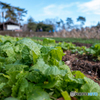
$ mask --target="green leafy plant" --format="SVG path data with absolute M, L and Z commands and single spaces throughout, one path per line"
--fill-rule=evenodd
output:
M 63 45 L 65 45 L 64 49 L 65 48 L 69 50 L 76 48 L 74 45 L 70 44 L 63 43 L 62 47 L 60 43 L 56 44 L 54 40 L 45 39 L 43 42 L 43 45 L 29 38 L 15 38 L 7 36 L 0 36 L 0 100 L 54 100 L 58 98 L 62 97 L 66 100 L 71 100 L 70 93 L 71 91 L 84 92 L 97 92 L 99 96 L 85 97 L 77 97 L 76 95 L 77 100 L 99 100 L 100 96 L 100 86 L 96 83 L 90 79 L 85 76 L 84 74 L 79 71 L 75 71 L 71 72 L 70 68 L 66 65 L 63 63 L 62 58 L 64 55 L 62 48 Z M 81 49 L 77 48 L 77 50 L 79 49 L 79 52 Z

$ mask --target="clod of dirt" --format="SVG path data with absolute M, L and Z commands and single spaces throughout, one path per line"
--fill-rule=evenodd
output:
M 71 62 L 70 61 L 66 61 L 65 63 L 66 65 L 70 65 Z

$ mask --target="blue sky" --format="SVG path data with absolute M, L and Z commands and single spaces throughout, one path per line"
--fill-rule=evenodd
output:
M 29 11 L 28 12 L 26 16 L 25 18 L 24 16 L 24 23 L 26 23 L 28 18 L 31 16 L 33 17 L 35 21 L 40 21 L 44 20 L 48 18 L 54 18 L 63 19 L 65 21 L 67 17 L 71 17 L 73 20 L 75 24 L 80 24 L 75 20 L 79 17 L 77 16 L 81 16 L 86 17 L 86 21 L 85 26 L 87 26 L 96 25 L 100 19 L 100 0 L 0 0 L 3 2 L 8 3 L 14 6 L 18 6 L 22 8 L 24 8 Z

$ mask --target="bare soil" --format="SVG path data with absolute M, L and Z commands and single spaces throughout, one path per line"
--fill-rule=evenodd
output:
M 92 44 L 81 43 L 77 42 L 73 42 L 73 44 L 77 45 L 75 46 L 81 46 L 79 47 L 84 46 L 85 46 L 89 48 L 90 46 L 91 48 Z

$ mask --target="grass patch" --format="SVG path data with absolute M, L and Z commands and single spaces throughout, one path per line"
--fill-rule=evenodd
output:
M 52 36 L 52 39 L 56 39 L 54 40 L 61 42 L 59 41 L 63 42 L 61 41 L 68 42 L 73 42 L 84 43 L 89 44 L 100 43 L 100 40 L 98 39 L 89 39 L 75 38 L 63 38 L 55 37 L 53 38 Z M 47 37 L 32 37 L 33 38 L 31 39 L 42 40 Z M 48 38 L 49 38 L 49 37 L 48 36 Z M 50 38 L 51 38 L 51 37 L 50 36 Z

